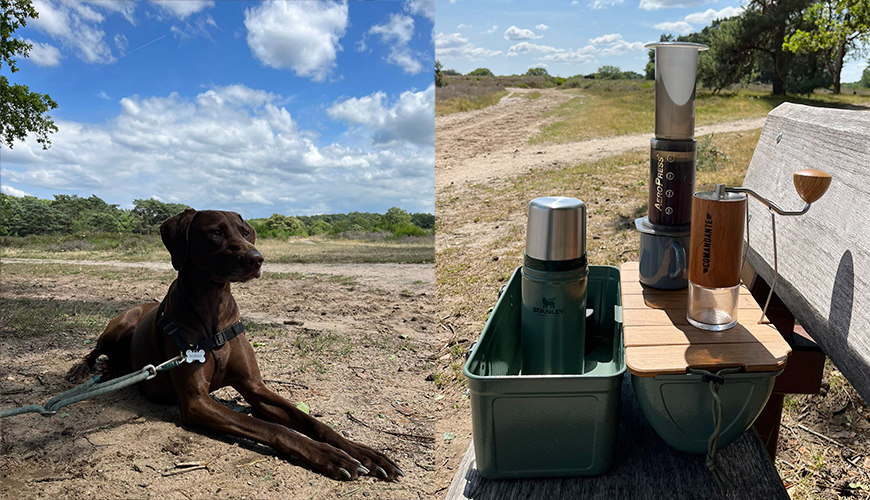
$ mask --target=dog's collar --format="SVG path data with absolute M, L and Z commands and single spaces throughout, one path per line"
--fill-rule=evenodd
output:
M 244 332 L 244 327 L 241 321 L 218 333 L 195 344 L 191 344 L 185 341 L 181 335 L 178 327 L 175 323 L 168 320 L 164 315 L 161 306 L 157 323 L 179 348 L 183 354 L 186 350 L 199 351 L 209 351 L 219 349 L 225 344 L 233 338 Z

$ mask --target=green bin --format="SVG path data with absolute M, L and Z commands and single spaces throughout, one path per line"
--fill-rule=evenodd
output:
M 515 271 L 492 312 L 464 368 L 469 383 L 477 470 L 484 477 L 493 479 L 508 478 L 590 476 L 606 473 L 612 466 L 615 450 L 621 387 L 625 367 L 621 315 L 620 270 L 609 266 L 589 266 L 587 306 L 593 313 L 587 318 L 585 366 L 584 373 L 559 375 L 522 375 L 521 325 L 521 280 L 519 268 Z

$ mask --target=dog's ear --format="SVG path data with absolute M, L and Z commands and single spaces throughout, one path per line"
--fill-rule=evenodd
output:
M 243 218 L 240 214 L 236 213 L 236 214 L 240 219 L 245 226 L 247 227 L 250 232 L 250 237 L 251 235 L 250 241 L 253 245 L 256 241 L 256 231 L 253 226 L 243 219 Z
M 188 259 L 188 239 L 187 235 L 189 227 L 197 211 L 189 208 L 183 212 L 172 217 L 163 222 L 160 227 L 161 238 L 171 257 L 173 268 L 180 271 Z

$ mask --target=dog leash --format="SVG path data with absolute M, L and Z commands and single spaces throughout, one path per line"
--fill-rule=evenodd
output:
M 149 380 L 155 377 L 158 372 L 169 370 L 178 366 L 187 360 L 185 355 L 179 355 L 156 366 L 148 365 L 133 373 L 101 383 L 101 375 L 96 375 L 90 380 L 51 399 L 44 405 L 32 405 L 4 410 L 0 414 L 0 418 L 35 412 L 47 417 L 53 416 L 61 408 L 84 400 L 89 398 L 134 385 L 144 380 Z
M 205 352 L 219 349 L 231 339 L 244 332 L 244 325 L 239 322 L 196 344 L 190 344 L 184 341 L 176 324 L 166 319 L 160 306 L 158 324 L 167 334 L 179 348 L 181 354 L 156 366 L 149 364 L 137 371 L 105 382 L 101 382 L 101 375 L 97 375 L 88 381 L 51 399 L 44 405 L 31 405 L 4 410 L 0 414 L 0 418 L 29 413 L 38 413 L 47 417 L 53 416 L 60 408 L 103 394 L 131 386 L 145 380 L 149 380 L 155 377 L 159 371 L 165 371 L 176 367 L 183 363 L 205 362 Z

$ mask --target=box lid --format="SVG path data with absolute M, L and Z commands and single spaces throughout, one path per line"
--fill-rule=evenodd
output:
M 688 367 L 714 371 L 728 367 L 743 366 L 747 372 L 765 372 L 782 370 L 792 350 L 773 325 L 756 323 L 762 311 L 746 288 L 741 286 L 738 309 L 738 322 L 735 327 L 721 332 L 705 331 L 691 326 L 686 318 L 687 290 L 663 291 L 645 287 L 639 281 L 639 262 L 629 262 L 621 265 L 621 283 L 625 353 L 627 368 L 634 376 L 651 377 L 664 374 L 686 374 Z

